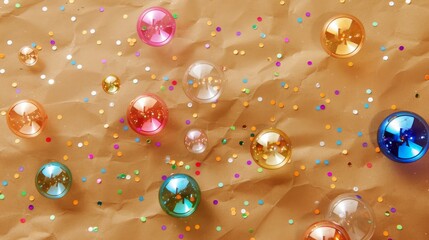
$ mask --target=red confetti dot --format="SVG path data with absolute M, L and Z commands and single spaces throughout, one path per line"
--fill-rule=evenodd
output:
M 26 221 L 26 219 L 25 218 L 21 218 L 20 221 L 21 223 L 25 223 Z
M 46 142 L 49 142 L 47 143 L 51 142 L 52 139 L 49 137 L 47 137 L 46 140 Z
M 370 168 L 372 168 L 373 164 L 369 162 L 368 164 L 367 162 L 367 167 Z
M 197 166 L 195 167 L 200 167 L 201 165 L 200 161 L 199 163 L 198 161 L 195 165 Z
M 262 21 L 262 17 L 257 17 L 257 21 L 260 22 Z
M 200 171 L 196 170 L 198 171 L 195 171 L 196 176 L 197 175 L 200 175 Z
M 177 85 L 177 81 L 175 80 L 173 80 L 172 83 L 172 85 Z

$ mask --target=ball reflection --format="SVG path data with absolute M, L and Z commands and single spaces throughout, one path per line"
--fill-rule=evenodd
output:
M 192 152 L 193 153 L 200 153 L 204 152 L 207 146 L 208 140 L 206 133 L 203 130 L 199 129 L 190 129 L 186 134 L 184 141 L 184 144 L 188 151 Z

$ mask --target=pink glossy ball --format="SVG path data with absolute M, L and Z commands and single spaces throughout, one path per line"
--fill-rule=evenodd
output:
M 130 102 L 127 112 L 127 119 L 130 126 L 135 132 L 144 135 L 149 136 L 154 135 L 160 132 L 166 125 L 168 118 L 168 111 L 167 107 L 165 103 L 162 99 L 157 96 L 153 94 L 145 94 L 136 98 Z
M 148 45 L 157 47 L 162 46 L 170 42 L 175 34 L 176 26 L 175 20 L 171 13 L 167 10 L 163 8 L 159 7 L 152 7 L 145 10 L 139 17 L 137 24 L 137 32 L 140 39 Z

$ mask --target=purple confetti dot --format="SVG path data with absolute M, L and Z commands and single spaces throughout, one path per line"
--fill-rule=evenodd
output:
M 340 91 L 339 90 L 335 90 L 334 94 L 335 92 L 335 95 L 339 95 L 340 93 Z
M 162 225 L 161 229 L 165 231 L 167 228 L 165 225 Z
M 313 64 L 312 61 L 308 61 L 307 64 L 307 65 L 311 66 Z
M 218 203 L 218 200 L 214 200 L 213 203 L 215 205 L 219 204 Z
M 114 149 L 119 149 L 119 144 L 114 144 Z
M 169 89 L 171 91 L 175 90 L 174 89 L 174 86 L 169 86 L 168 90 Z
M 105 59 L 103 59 L 101 60 L 102 64 L 106 64 L 107 62 L 107 60 Z
M 389 210 L 393 213 L 397 212 L 396 211 L 396 208 L 392 208 Z
M 161 143 L 160 142 L 156 142 L 155 145 L 156 147 L 160 147 L 161 145 Z
M 367 141 L 366 143 L 365 141 L 363 144 L 362 142 L 362 147 L 366 148 L 368 145 Z
M 210 44 L 208 43 L 206 43 L 205 46 L 206 49 L 210 48 Z
M 163 178 L 161 179 L 165 181 L 167 178 L 166 174 L 165 176 L 164 174 L 161 178 Z
M 320 109 L 323 110 L 325 110 L 326 106 L 322 104 L 321 106 L 320 104 Z
M 290 41 L 290 39 L 289 38 L 285 38 L 284 41 L 284 42 L 289 43 Z
M 125 123 L 124 118 L 120 118 L 119 121 L 120 123 L 124 123 L 124 121 Z
M 327 175 L 328 177 L 332 177 L 333 173 L 332 175 L 332 172 L 328 172 Z
M 94 157 L 94 155 L 93 154 L 89 154 L 88 157 L 89 159 L 93 159 Z
M 311 15 L 311 13 L 310 12 L 306 12 L 305 16 L 306 14 L 306 17 L 310 17 Z
M 405 47 L 401 45 L 400 47 L 399 45 L 399 50 L 402 51 L 403 51 Z
M 136 57 L 139 57 L 141 55 L 139 51 L 138 50 L 135 54 Z
M 55 43 L 55 40 L 50 40 L 50 44 L 53 45 L 55 45 L 56 41 Z
M 184 235 L 183 234 L 179 234 L 178 237 L 179 239 L 183 239 L 184 237 Z
M 16 89 L 16 93 L 18 94 L 22 92 L 21 91 L 20 89 Z
M 216 30 L 218 32 L 222 31 L 221 30 L 221 27 L 217 27 Z
M 99 10 L 100 12 L 104 12 L 104 8 L 102 7 L 100 7 Z
M 249 159 L 247 162 L 247 165 L 251 165 L 252 163 L 251 159 L 250 161 Z
M 236 34 L 236 36 L 241 36 L 241 32 L 239 31 L 237 31 Z
M 187 120 L 185 121 L 186 125 L 188 125 L 192 122 L 189 120 Z
M 20 166 L 18 170 L 19 172 L 23 172 L 24 171 L 24 167 Z
M 277 61 L 276 64 L 277 67 L 280 67 L 281 65 L 281 63 Z
M 237 173 L 235 174 L 234 175 L 235 178 L 239 178 L 240 176 L 241 175 Z
M 33 205 L 29 205 L 28 208 L 29 210 L 33 210 L 34 208 L 34 206 Z

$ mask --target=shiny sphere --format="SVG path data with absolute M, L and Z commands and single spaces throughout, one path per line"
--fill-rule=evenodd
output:
M 429 145 L 428 136 L 429 127 L 425 120 L 417 114 L 403 111 L 394 113 L 385 118 L 380 125 L 378 131 L 378 142 L 380 149 L 386 157 L 394 161 L 405 163 L 410 163 L 418 160 L 426 154 Z
M 117 76 L 113 75 L 109 75 L 103 79 L 102 82 L 102 87 L 105 92 L 109 94 L 115 94 L 119 91 L 120 87 L 120 80 Z
M 37 173 L 35 178 L 35 182 L 36 188 L 41 195 L 48 198 L 53 199 L 62 198 L 70 190 L 72 182 L 72 175 L 69 169 L 64 165 L 58 162 L 51 162 L 42 166 Z
M 184 144 L 188 151 L 192 152 L 193 153 L 200 153 L 204 152 L 207 146 L 208 140 L 206 133 L 202 130 L 200 129 L 190 129 L 186 134 L 184 141 Z
M 201 194 L 199 186 L 197 182 L 191 177 L 185 174 L 174 174 L 167 178 L 164 182 L 160 188 L 159 193 L 159 202 L 162 209 L 169 215 L 175 217 L 185 217 L 189 216 L 196 211 L 201 199 Z
M 156 134 L 160 132 L 166 125 L 168 118 L 168 110 L 166 105 L 164 101 L 159 97 L 153 94 L 145 94 L 136 98 L 130 102 L 127 112 L 127 119 L 130 126 L 135 132 L 144 135 L 148 136 Z
M 344 228 L 332 222 L 328 221 L 321 221 L 311 225 L 306 231 L 304 235 L 304 240 L 351 240 Z
M 26 99 L 17 102 L 12 105 L 9 109 L 6 116 L 9 129 L 15 134 L 20 137 L 27 138 L 35 137 L 39 135 L 45 127 L 48 117 L 46 114 L 44 109 L 41 104 L 33 100 Z
M 290 140 L 286 134 L 279 130 L 270 128 L 263 130 L 255 136 L 250 146 L 250 150 L 252 157 L 257 164 L 264 168 L 269 169 L 276 169 L 281 167 L 287 163 L 291 162 L 291 157 L 292 149 Z
M 175 34 L 176 28 L 176 23 L 174 18 L 169 11 L 163 8 L 159 7 L 152 7 L 147 9 L 139 16 L 137 24 L 137 32 L 140 39 L 148 45 L 157 47 L 162 46 L 170 42 Z
M 27 46 L 23 46 L 19 51 L 18 57 L 21 63 L 22 63 L 28 66 L 32 66 L 36 64 L 38 60 L 38 54 L 37 50 Z
M 212 64 L 208 62 L 202 61 L 198 61 L 190 65 L 188 68 L 183 79 L 182 84 L 185 94 L 193 101 L 201 103 L 216 102 L 220 96 L 223 90 L 226 80 L 223 73 L 219 68 Z
M 353 16 L 347 15 L 340 15 L 334 17 L 327 21 L 322 31 L 321 36 L 321 43 L 325 51 L 332 56 L 339 58 L 345 58 L 350 57 L 354 55 L 359 52 L 362 47 L 365 37 L 364 28 L 362 24 L 358 19 Z
M 347 232 L 351 239 L 356 240 L 370 240 L 374 234 L 375 228 L 375 219 L 373 211 L 371 207 L 364 201 L 360 197 L 353 194 L 344 194 L 340 195 L 331 202 L 327 215 L 327 219 L 336 223 L 343 227 Z

